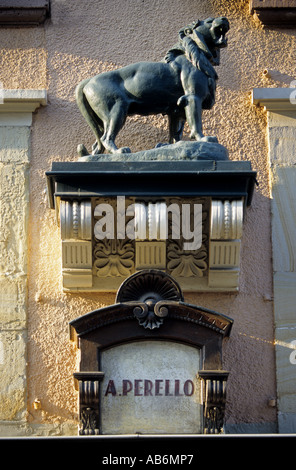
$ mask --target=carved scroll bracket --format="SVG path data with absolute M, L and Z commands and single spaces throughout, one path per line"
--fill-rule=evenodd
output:
M 79 435 L 96 435 L 100 434 L 99 424 L 100 422 L 99 412 L 100 408 L 99 404 L 100 396 L 100 383 L 104 377 L 104 372 L 74 372 L 74 378 L 79 390 L 79 413 L 80 417 L 79 424 Z
M 204 416 L 204 434 L 219 434 L 223 432 L 223 427 L 225 411 L 226 397 L 226 384 L 229 373 L 230 372 L 217 370 L 218 371 L 210 370 L 211 371 L 203 370 L 198 372 L 203 384 L 202 389 Z

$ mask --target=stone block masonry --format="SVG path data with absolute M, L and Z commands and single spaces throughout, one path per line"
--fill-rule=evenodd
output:
M 41 104 L 45 104 L 45 92 L 39 91 L 3 90 L 4 99 L 0 107 L 0 261 L 0 430 L 0 436 L 7 436 L 16 427 L 20 429 L 25 429 L 27 407 L 26 390 L 26 373 L 27 361 L 26 356 L 27 334 L 27 281 L 28 269 L 27 262 L 28 240 L 29 190 L 30 139 L 32 118 L 31 113 Z

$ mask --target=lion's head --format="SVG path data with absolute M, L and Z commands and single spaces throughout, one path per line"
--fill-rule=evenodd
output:
M 227 41 L 226 34 L 230 28 L 228 19 L 225 17 L 220 17 L 216 18 L 209 18 L 203 21 L 199 20 L 191 24 L 180 30 L 179 35 L 181 40 L 185 37 L 187 37 L 194 41 L 199 49 L 203 51 L 207 58 L 211 61 L 213 65 L 219 65 L 219 50 L 227 46 Z
M 220 18 L 209 19 L 204 22 L 204 25 L 209 29 L 211 40 L 209 40 L 207 33 L 205 36 L 206 42 L 211 41 L 213 46 L 219 48 L 223 48 L 227 46 L 227 41 L 226 34 L 229 30 L 230 26 L 229 25 L 229 21 L 224 17 L 218 17 Z M 207 45 L 211 46 L 211 44 Z

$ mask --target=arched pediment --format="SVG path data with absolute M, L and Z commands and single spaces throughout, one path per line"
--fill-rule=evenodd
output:
M 145 329 L 152 330 L 158 329 L 166 322 L 170 325 L 174 322 L 189 323 L 197 328 L 205 328 L 224 337 L 229 335 L 232 327 L 233 320 L 229 317 L 209 309 L 184 302 L 183 294 L 179 286 L 171 276 L 159 270 L 143 270 L 129 277 L 120 287 L 117 293 L 115 304 L 95 310 L 70 322 L 70 333 L 72 341 L 78 337 L 91 337 L 97 330 L 116 323 L 137 320 L 139 325 Z M 143 331 L 139 329 L 139 337 Z M 161 330 L 157 333 L 162 335 Z

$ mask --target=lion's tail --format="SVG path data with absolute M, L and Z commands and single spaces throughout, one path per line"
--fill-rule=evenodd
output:
M 96 140 L 96 148 L 95 153 L 102 153 L 103 149 L 101 142 L 101 138 L 103 134 L 103 129 L 102 124 L 98 117 L 94 112 L 88 102 L 84 94 L 84 88 L 87 84 L 91 78 L 89 78 L 80 82 L 76 88 L 75 93 L 76 101 L 79 109 L 82 115 L 92 130 L 95 136 Z

